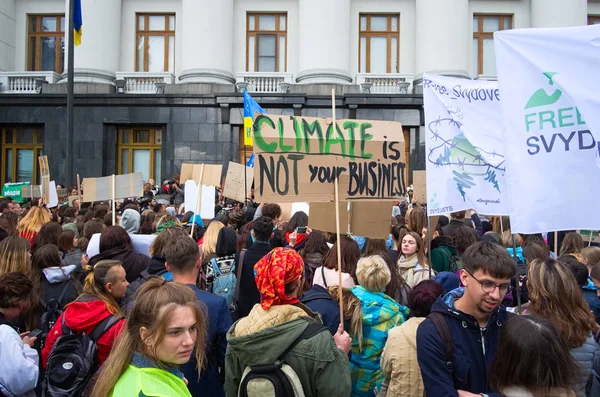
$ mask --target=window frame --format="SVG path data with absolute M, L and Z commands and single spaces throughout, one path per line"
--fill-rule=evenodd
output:
M 401 25 L 400 13 L 359 13 L 358 20 L 358 69 L 359 73 L 371 73 L 370 68 L 370 37 L 386 37 L 386 73 L 399 73 L 400 65 L 400 23 Z M 387 18 L 387 31 L 371 31 L 371 17 L 380 17 L 385 15 Z M 366 71 L 361 71 L 361 59 L 362 49 L 361 40 L 364 36 L 366 39 L 366 58 L 365 63 L 366 67 Z M 397 38 L 396 51 L 396 66 L 392 68 L 392 62 L 391 58 L 392 54 L 392 38 Z M 366 31 L 361 31 L 361 18 L 366 16 L 367 20 Z M 396 17 L 398 21 L 397 27 L 397 31 L 390 30 L 392 29 L 392 17 Z
M 600 15 L 588 15 L 588 25 L 600 24 Z
M 478 51 L 477 68 L 476 72 L 477 76 L 483 75 L 483 43 L 486 38 L 493 38 L 494 32 L 483 32 L 483 22 L 484 18 L 499 18 L 499 31 L 513 29 L 513 22 L 514 14 L 496 14 L 474 13 L 472 23 L 476 17 L 478 20 L 478 32 L 473 31 L 473 39 L 477 39 Z M 508 22 L 508 27 L 505 27 L 507 20 Z
M 62 44 L 66 45 L 65 36 L 65 31 L 62 30 L 61 18 L 65 19 L 65 14 L 60 14 L 53 13 L 49 14 L 27 14 L 27 71 L 41 71 L 42 61 L 41 42 L 44 37 L 54 37 L 57 44 L 55 50 L 55 66 L 53 70 L 55 73 L 62 74 L 65 68 L 64 61 L 64 51 L 62 51 Z M 53 32 L 42 32 L 42 19 L 55 16 L 58 30 Z M 35 65 L 31 56 L 31 39 L 35 37 L 36 43 L 36 54 Z M 32 30 L 33 26 L 32 21 L 35 17 L 35 32 Z M 65 28 L 66 26 L 66 19 L 65 21 Z
M 258 68 L 259 56 L 258 51 L 258 41 L 257 37 L 261 35 L 276 35 L 275 62 L 275 72 L 266 72 L 269 73 L 283 73 L 287 72 L 288 68 L 287 50 L 289 41 L 288 37 L 289 17 L 287 12 L 246 12 L 246 72 L 250 72 L 250 63 L 249 48 L 250 36 L 254 37 L 254 62 L 253 73 L 259 73 Z M 260 16 L 271 16 L 275 17 L 275 30 L 260 30 L 259 19 L 260 21 Z M 282 51 L 280 47 L 280 38 L 285 36 L 285 48 L 283 51 L 285 70 L 279 70 L 280 58 Z M 255 30 L 250 30 L 250 18 L 255 18 Z M 284 30 L 280 29 L 282 16 L 284 16 L 286 21 L 285 28 Z
M 38 157 L 42 155 L 43 147 L 43 142 L 39 141 L 40 135 L 41 127 L 31 126 L 12 126 L 0 127 L 0 141 L 2 145 L 1 158 L 1 181 L 3 186 L 7 182 L 6 173 L 6 160 L 8 150 L 12 150 L 12 162 L 11 166 L 12 170 L 11 179 L 12 182 L 23 182 L 18 180 L 17 181 L 18 161 L 17 150 L 34 150 L 33 173 L 33 179 L 32 184 L 35 185 L 39 184 Z M 17 138 L 18 130 L 24 128 L 33 129 L 34 134 L 32 143 L 17 143 Z M 12 130 L 12 143 L 6 143 L 6 130 Z M 43 137 L 43 132 L 41 136 Z
M 122 165 L 122 150 L 128 150 L 128 169 L 127 173 L 133 173 L 133 163 L 134 159 L 133 152 L 136 150 L 150 150 L 150 173 L 148 178 L 156 180 L 156 152 L 157 150 L 161 152 L 161 164 L 158 166 L 162 167 L 162 148 L 164 129 L 161 127 L 151 126 L 147 127 L 139 126 L 133 127 L 117 127 L 117 143 L 116 147 L 117 153 L 117 174 L 119 175 L 123 174 Z M 134 142 L 135 134 L 139 131 L 149 131 L 149 143 L 144 142 L 140 143 Z M 160 143 L 156 144 L 156 131 L 160 131 L 161 136 Z M 128 143 L 123 143 L 123 135 L 125 132 L 129 135 Z
M 171 73 L 175 73 L 176 57 L 175 58 L 176 46 L 176 30 L 177 22 L 176 13 L 135 13 L 135 24 L 136 28 L 135 33 L 135 45 L 134 49 L 135 53 L 135 72 L 148 72 L 149 62 L 149 42 L 148 38 L 152 36 L 160 36 L 164 37 L 163 72 Z M 165 20 L 165 30 L 141 30 L 139 25 L 140 19 L 143 15 L 144 19 L 144 27 L 147 29 L 149 25 L 149 16 L 162 16 Z M 144 40 L 143 63 L 143 70 L 139 70 L 139 53 L 138 48 L 140 36 L 143 36 Z M 169 39 L 172 35 L 173 39 L 173 46 L 175 47 L 173 50 L 174 57 L 173 62 L 173 70 L 169 72 Z M 173 30 L 169 30 L 170 17 L 174 18 L 174 26 Z

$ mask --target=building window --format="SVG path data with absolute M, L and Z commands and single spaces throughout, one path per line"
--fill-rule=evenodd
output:
M 594 16 L 590 15 L 592 16 L 588 16 L 588 25 L 591 25 L 600 24 L 600 16 Z
M 247 47 L 246 70 L 249 72 L 285 72 L 287 69 L 287 13 L 272 14 L 254 13 L 248 13 L 247 18 Z
M 473 49 L 474 69 L 477 75 L 496 75 L 496 66 L 493 33 L 502 30 L 512 29 L 512 16 L 508 15 L 474 15 L 473 20 Z
M 28 71 L 52 71 L 58 73 L 63 73 L 64 69 L 64 39 L 65 20 L 64 15 L 28 15 L 28 38 L 27 67 Z
M 38 158 L 42 153 L 43 132 L 41 128 L 31 127 L 7 127 L 1 128 L 2 150 L 2 183 L 17 182 L 23 182 L 38 183 Z
M 141 72 L 174 72 L 175 54 L 175 15 L 169 14 L 137 14 L 136 31 L 136 71 Z
M 359 36 L 359 73 L 399 73 L 399 14 L 392 14 L 388 15 L 380 14 L 361 14 L 359 18 L 360 29 Z
M 117 155 L 117 174 L 124 174 L 141 172 L 145 181 L 152 177 L 158 183 L 160 183 L 161 177 L 161 158 L 162 128 L 133 128 L 118 128 Z

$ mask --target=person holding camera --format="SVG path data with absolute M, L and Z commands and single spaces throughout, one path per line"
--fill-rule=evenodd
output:
M 175 175 L 173 179 L 169 181 L 169 193 L 171 196 L 171 201 L 175 206 L 177 208 L 184 203 L 185 199 L 185 190 L 184 192 L 185 187 L 180 185 L 180 179 L 179 175 Z

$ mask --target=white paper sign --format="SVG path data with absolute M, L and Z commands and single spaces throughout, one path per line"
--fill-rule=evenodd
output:
M 200 213 L 201 218 L 206 219 L 212 219 L 215 215 L 215 192 L 216 190 L 214 186 L 209 186 L 203 185 L 201 194 Z M 194 212 L 195 210 L 198 194 L 198 185 L 192 180 L 187 180 L 185 183 L 185 212 L 191 211 Z
M 542 29 L 518 29 L 494 34 L 499 85 L 503 99 L 501 103 L 507 159 L 507 180 L 512 232 L 535 233 L 555 230 L 600 229 L 600 171 L 597 166 L 600 136 L 600 80 L 597 75 L 597 67 L 600 63 L 600 26 Z
M 464 80 L 429 74 L 425 74 L 423 83 L 425 115 L 426 171 L 428 214 L 433 215 L 464 210 L 472 208 L 479 212 L 492 215 L 508 215 L 506 195 L 505 166 L 500 113 L 500 97 L 496 82 Z
M 53 208 L 57 206 L 58 204 L 58 195 L 57 193 L 55 181 L 50 181 L 49 184 L 49 202 L 47 206 L 49 208 Z

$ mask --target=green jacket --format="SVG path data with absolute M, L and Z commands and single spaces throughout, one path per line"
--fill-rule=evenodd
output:
M 311 321 L 321 320 L 304 305 L 289 305 L 273 306 L 268 310 L 262 309 L 260 305 L 255 305 L 249 315 L 233 324 L 227 335 L 228 346 L 226 356 L 225 392 L 227 396 L 237 396 L 239 384 L 246 365 L 271 364 L 299 337 Z M 324 331 L 298 343 L 285 357 L 286 363 L 294 369 L 300 379 L 306 397 L 348 397 L 351 393 L 351 380 L 348 356 L 336 346 L 331 333 Z
M 144 396 L 153 397 L 191 397 L 187 387 L 182 379 L 164 370 L 157 368 L 140 368 L 130 365 L 116 383 L 110 396 L 113 397 L 140 397 Z
M 437 247 L 431 251 L 431 255 L 432 269 L 436 271 L 437 273 L 446 271 L 455 272 L 452 268 L 452 260 L 453 256 L 458 263 L 459 261 L 458 254 L 455 249 L 444 245 Z

